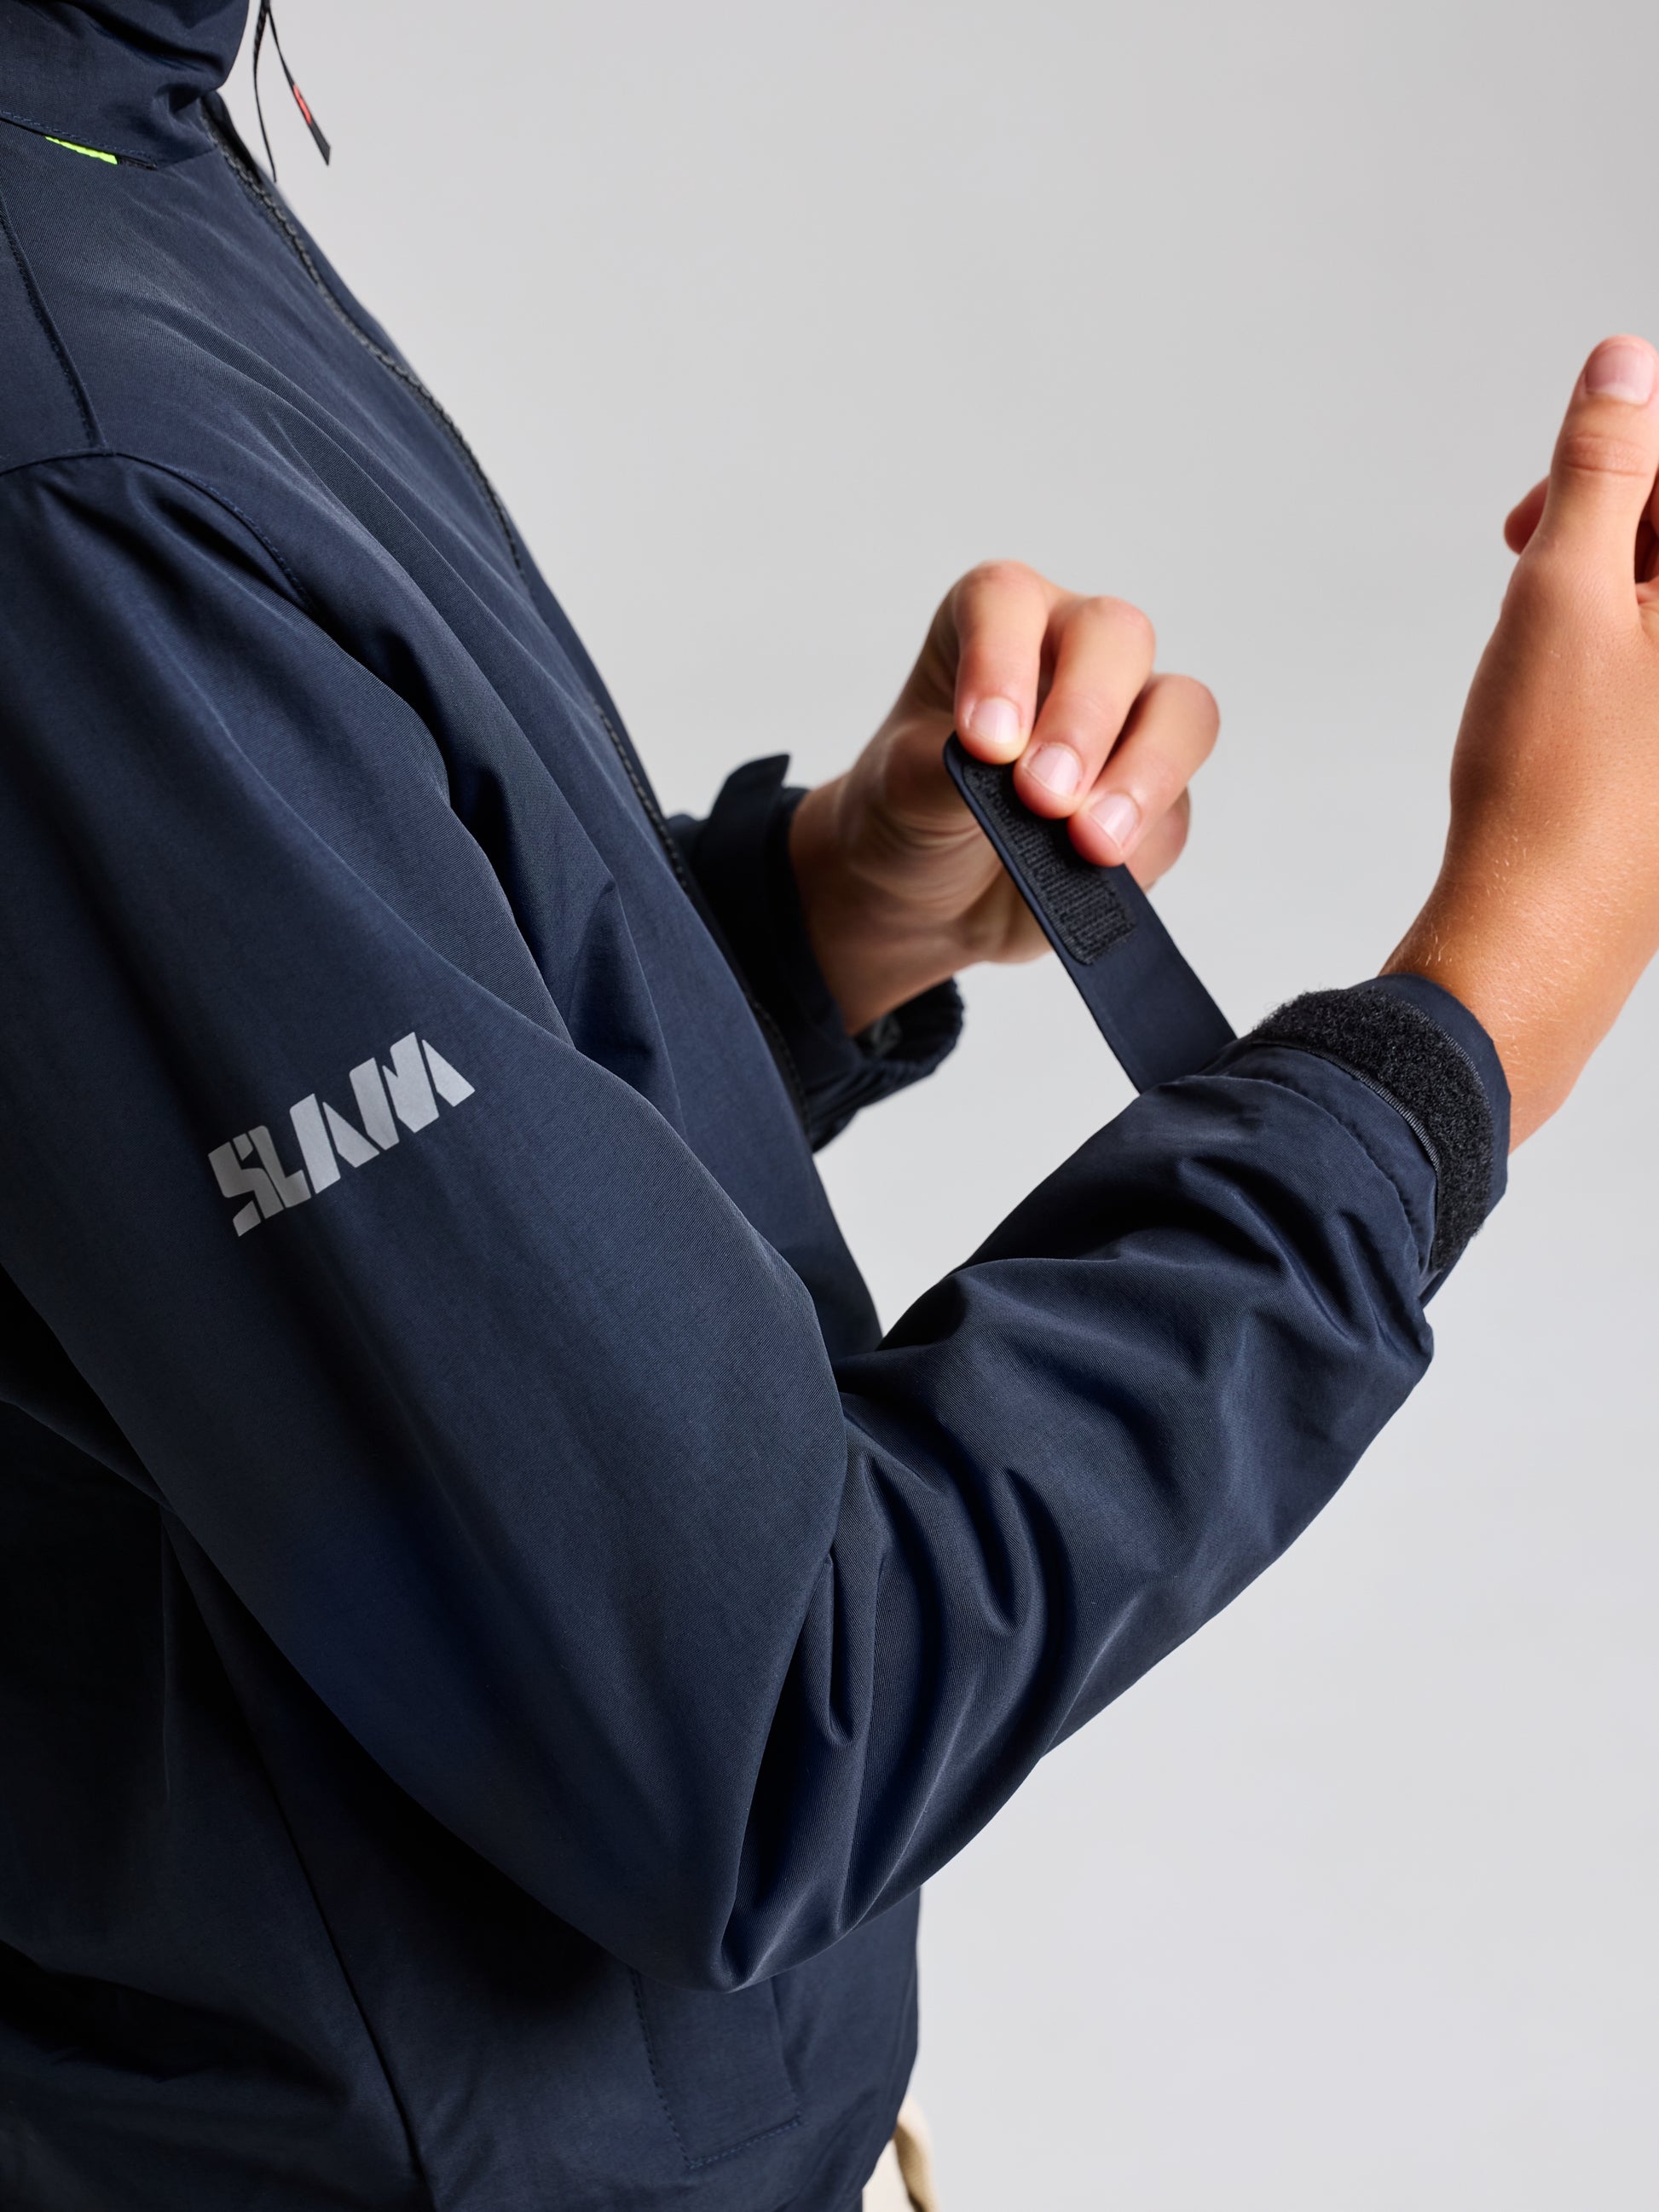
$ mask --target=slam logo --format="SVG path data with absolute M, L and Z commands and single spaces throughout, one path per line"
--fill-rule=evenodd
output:
M 429 1044 L 411 1032 L 391 1046 L 389 1067 L 371 1058 L 352 1069 L 349 1077 L 362 1127 L 312 1093 L 292 1105 L 289 1115 L 304 1167 L 290 1171 L 283 1165 L 268 1125 L 255 1127 L 210 1152 L 209 1160 L 222 1194 L 246 1200 L 232 1221 L 239 1237 L 286 1209 L 301 1205 L 341 1180 L 340 1162 L 355 1170 L 365 1167 L 399 1143 L 398 1122 L 410 1133 L 422 1130 L 439 1117 L 439 1099 L 453 1109 L 473 1095 L 473 1086 Z

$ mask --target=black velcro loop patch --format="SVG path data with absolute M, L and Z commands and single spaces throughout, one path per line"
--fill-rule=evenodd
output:
M 1494 1133 L 1492 1112 L 1479 1076 L 1464 1051 L 1430 1016 L 1376 982 L 1309 994 L 1288 1003 L 1260 1024 L 1246 1042 L 1290 1044 L 1317 1054 L 1349 1071 L 1389 1100 L 1419 1136 L 1436 1171 L 1437 1196 L 1431 1272 L 1436 1279 L 1453 1265 L 1492 1206 Z
M 1012 769 L 978 763 L 951 737 L 944 753 L 947 770 L 1061 962 L 1130 1080 L 1143 1091 L 1206 1068 L 1234 1037 L 1225 1018 L 1176 946 L 1147 898 L 1127 868 L 1097 868 L 1076 852 L 1066 822 L 1042 819 L 1024 808 L 1013 791 Z
M 1131 934 L 1137 925 L 1111 882 L 1114 872 L 1087 863 L 1071 842 L 1065 821 L 1043 820 L 1022 805 L 1013 791 L 1011 769 L 976 761 L 963 751 L 962 780 L 997 824 L 1002 839 L 1040 902 L 1043 915 L 1073 959 L 1087 966 Z

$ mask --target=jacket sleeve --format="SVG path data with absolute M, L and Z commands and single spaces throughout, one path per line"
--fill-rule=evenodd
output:
M 154 473 L 88 460 L 19 472 L 0 486 L 0 1259 L 131 1443 L 162 1502 L 307 1681 L 399 1785 L 546 1905 L 624 1960 L 666 1980 L 727 1988 L 805 1958 L 912 1889 L 983 1825 L 1040 1757 L 1230 1601 L 1324 1504 L 1426 1366 L 1436 1170 L 1383 1086 L 1297 1042 L 1245 1042 L 1211 1072 L 1144 1097 L 1089 1141 L 875 1349 L 833 1369 L 805 1290 L 644 1098 L 572 1047 L 481 854 L 453 824 L 441 775 L 411 774 L 402 804 L 490 921 L 489 973 L 458 965 L 409 899 L 372 888 L 354 856 L 352 818 L 307 819 L 271 769 L 295 749 L 376 744 L 373 682 L 316 624 L 263 543 L 208 496 Z
M 933 1073 L 958 1042 L 963 1013 L 960 992 L 950 980 L 924 992 L 854 1036 L 848 1033 L 813 952 L 788 851 L 789 825 L 803 790 L 785 786 L 787 756 L 774 756 L 745 764 L 728 777 L 707 818 L 676 817 L 670 827 L 709 911 L 726 954 L 772 1027 L 778 1048 L 788 1056 L 805 1107 L 808 1139 L 818 1150 L 842 1131 L 858 1111 Z

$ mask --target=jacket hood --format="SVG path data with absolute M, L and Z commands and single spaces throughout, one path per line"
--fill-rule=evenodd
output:
M 227 79 L 243 38 L 250 0 L 4 0 L 0 8 L 0 119 L 79 144 L 152 165 L 167 165 L 200 152 L 207 143 L 198 103 Z

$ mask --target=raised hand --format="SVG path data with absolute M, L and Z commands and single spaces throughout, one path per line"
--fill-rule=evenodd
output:
M 1000 562 L 969 571 L 942 601 L 912 673 L 884 722 L 847 775 L 809 793 L 794 817 L 791 852 L 815 951 L 849 1030 L 855 1030 L 927 987 L 976 961 L 1024 961 L 1046 951 L 1046 941 L 970 817 L 940 764 L 944 741 L 953 727 L 979 759 L 1017 765 L 1016 788 L 1024 803 L 1045 817 L 1068 817 L 1077 849 L 1099 866 L 1127 862 L 1142 884 L 1151 884 L 1177 859 L 1188 836 L 1189 780 L 1213 747 L 1219 721 L 1211 694 L 1191 678 L 1154 673 L 1154 631 L 1145 615 L 1122 600 L 1069 593 L 1020 564 Z
M 1574 389 L 1548 477 L 1511 513 L 1505 534 L 1520 557 L 1468 699 L 1453 760 L 1451 822 L 1442 872 L 1428 902 L 1388 966 L 1439 981 L 1475 1012 L 1496 1042 L 1512 1091 L 1512 1140 L 1517 1144 L 1561 1104 L 1659 945 L 1659 574 L 1656 562 L 1655 484 L 1659 468 L 1659 356 L 1644 340 L 1621 336 L 1597 346 Z

